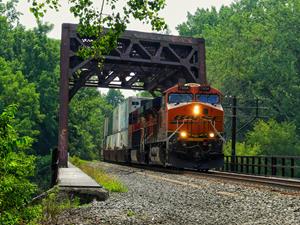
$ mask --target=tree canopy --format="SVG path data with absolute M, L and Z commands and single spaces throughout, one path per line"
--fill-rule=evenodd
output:
M 300 135 L 300 117 L 299 113 L 300 107 L 300 37 L 298 28 L 300 21 L 300 2 L 296 0 L 242 0 L 234 3 L 229 6 L 224 6 L 217 10 L 213 8 L 205 10 L 199 8 L 193 15 L 189 13 L 187 17 L 187 21 L 177 26 L 180 35 L 199 37 L 204 37 L 206 40 L 207 68 L 208 78 L 211 84 L 221 89 L 225 95 L 236 95 L 241 103 L 259 98 L 268 109 L 264 112 L 264 116 L 274 119 L 279 122 L 295 123 L 295 134 Z M 249 116 L 249 112 L 244 112 L 245 116 Z
M 50 156 L 51 150 L 57 147 L 58 119 L 58 101 L 60 45 L 60 41 L 48 38 L 47 34 L 52 29 L 51 25 L 39 23 L 37 27 L 31 30 L 28 30 L 17 22 L 17 17 L 8 18 L 14 10 L 12 3 L 8 4 L 0 3 L 0 83 L 0 114 L 7 107 L 12 104 L 19 104 L 13 122 L 16 130 L 21 136 L 25 135 L 33 138 L 32 148 L 27 152 L 36 156 L 37 173 L 33 180 L 39 184 L 38 192 L 49 187 L 50 175 Z M 83 89 L 74 97 L 70 106 L 70 119 L 69 123 L 70 131 L 70 153 L 86 159 L 90 159 L 98 157 L 103 137 L 102 132 L 102 126 L 105 115 L 114 107 L 107 103 L 105 95 L 101 95 L 96 89 L 91 89 L 87 90 Z M 122 94 L 118 92 L 118 98 L 123 99 Z
M 69 10 L 72 15 L 79 20 L 79 25 L 78 32 L 83 36 L 94 37 L 94 41 L 92 42 L 90 47 L 84 47 L 80 49 L 78 54 L 84 58 L 88 58 L 92 57 L 97 58 L 101 58 L 109 53 L 117 45 L 117 40 L 126 29 L 128 24 L 130 23 L 130 19 L 135 19 L 147 24 L 150 24 L 153 30 L 160 31 L 168 28 L 163 18 L 159 16 L 159 11 L 165 7 L 165 0 L 126 0 L 126 4 L 119 8 L 117 8 L 119 0 L 102 0 L 100 6 L 92 0 L 69 0 L 70 5 Z M 60 10 L 60 0 L 29 0 L 31 3 L 31 11 L 38 21 L 42 18 L 49 8 L 56 11 Z M 109 13 L 103 11 L 107 6 Z M 104 29 L 106 27 L 106 32 Z
M 119 104 L 124 101 L 124 97 L 120 90 L 116 89 L 109 89 L 109 90 L 106 96 L 105 95 L 105 100 L 111 105 L 114 107 L 118 105 Z

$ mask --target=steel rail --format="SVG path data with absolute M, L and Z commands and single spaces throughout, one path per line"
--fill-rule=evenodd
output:
M 210 170 L 207 172 L 203 172 L 195 170 L 189 169 L 183 169 L 167 167 L 150 165 L 133 164 L 133 163 L 129 164 L 125 163 L 109 162 L 112 163 L 132 167 L 138 169 L 173 174 L 188 175 L 192 175 L 195 177 L 204 177 L 221 180 L 221 179 L 226 180 L 256 184 L 267 186 L 274 186 L 287 189 L 292 189 L 296 191 L 300 191 L 300 179 L 291 179 L 266 176 L 249 175 L 247 174 L 233 173 L 220 171 Z
M 243 174 L 226 172 L 210 170 L 208 173 L 203 173 L 196 171 L 188 170 L 184 170 L 184 173 L 199 176 L 205 176 L 210 178 L 223 179 L 241 182 L 254 183 L 263 185 L 276 186 L 282 188 L 287 188 L 296 190 L 300 191 L 300 180 L 294 179 L 290 179 L 274 177 L 262 176 Z

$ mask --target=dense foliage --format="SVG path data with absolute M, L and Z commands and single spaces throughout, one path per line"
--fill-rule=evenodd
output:
M 4 4 L 0 2 L 0 109 L 0 113 L 11 104 L 19 104 L 19 109 L 16 113 L 13 125 L 20 135 L 26 135 L 33 139 L 33 147 L 27 152 L 37 156 L 36 164 L 37 166 L 36 175 L 33 180 L 39 184 L 39 190 L 45 189 L 49 186 L 50 176 L 50 156 L 51 150 L 57 146 L 58 105 L 59 55 L 60 41 L 48 38 L 47 34 L 53 27 L 49 25 L 39 23 L 37 27 L 32 30 L 26 30 L 23 26 L 19 24 L 18 15 L 15 10 L 14 1 Z M 95 89 L 89 89 L 87 90 L 82 90 L 74 97 L 70 106 L 70 118 L 69 122 L 70 130 L 70 153 L 77 155 L 85 159 L 90 159 L 98 157 L 102 141 L 102 126 L 104 118 L 112 109 L 112 106 L 108 102 L 121 101 L 123 98 L 119 91 L 110 91 L 110 93 L 116 92 L 117 95 L 113 94 L 106 97 L 102 95 Z
M 16 112 L 16 108 L 13 106 L 8 106 L 0 116 L 0 190 L 0 224 L 29 224 L 30 221 L 38 216 L 40 212 L 39 207 L 27 207 L 27 206 L 36 190 L 36 186 L 27 179 L 34 175 L 34 163 L 35 157 L 27 155 L 26 153 L 30 148 L 33 140 L 27 136 L 19 136 L 18 132 L 14 129 L 13 124 L 14 116 Z
M 114 107 L 118 105 L 120 103 L 124 101 L 124 97 L 121 92 L 120 90 L 110 89 L 109 90 L 105 98 L 105 99 L 107 102 L 108 103 Z
M 258 153 L 271 154 L 295 154 L 295 146 L 293 141 L 300 135 L 300 85 L 300 29 L 298 29 L 300 21 L 300 2 L 296 0 L 241 0 L 218 10 L 214 8 L 208 9 L 198 9 L 194 15 L 188 14 L 187 21 L 176 27 L 181 35 L 200 37 L 205 37 L 207 46 L 207 69 L 209 81 L 215 86 L 221 89 L 225 95 L 236 95 L 240 105 L 247 105 L 250 99 L 260 98 L 268 108 L 263 115 L 275 119 L 265 123 L 261 122 L 256 124 L 253 131 L 256 135 L 250 135 L 254 138 L 246 137 L 248 141 L 255 142 L 260 145 Z M 290 131 L 290 135 L 296 135 L 290 141 L 280 128 L 290 126 L 285 132 Z M 242 116 L 249 116 L 248 109 L 238 113 Z M 286 142 L 293 143 L 279 150 L 280 146 L 284 146 Z M 266 126 L 270 127 L 270 130 L 266 130 Z M 266 144 L 269 139 L 270 145 Z M 277 145 L 278 141 L 282 144 Z
M 268 121 L 259 120 L 254 124 L 254 128 L 246 133 L 245 139 L 236 146 L 238 155 L 252 155 L 250 156 L 259 155 L 299 155 L 300 151 L 300 146 L 298 136 L 296 133 L 296 126 L 292 123 L 285 122 L 279 123 L 272 119 Z M 225 146 L 225 153 L 229 155 L 231 154 L 231 142 L 228 142 Z
M 158 12 L 165 7 L 165 0 L 126 0 L 122 7 L 117 8 L 119 0 L 102 0 L 99 5 L 91 0 L 69 0 L 69 10 L 72 15 L 79 20 L 79 25 L 78 32 L 83 36 L 94 37 L 94 41 L 91 43 L 91 47 L 82 47 L 79 51 L 79 55 L 85 58 L 95 57 L 96 58 L 101 58 L 106 55 L 116 46 L 118 38 L 125 30 L 131 19 L 135 19 L 151 25 L 152 29 L 159 31 L 167 28 L 167 27 L 163 18 L 159 16 Z M 42 18 L 49 8 L 54 9 L 58 11 L 60 7 L 60 0 L 29 0 L 32 4 L 30 9 L 38 21 Z M 108 7 L 109 13 L 104 11 Z M 107 29 L 103 30 L 105 26 Z
M 72 100 L 70 106 L 69 128 L 70 132 L 70 140 L 69 151 L 71 155 L 75 155 L 80 157 L 83 159 L 92 159 L 99 158 L 103 137 L 103 129 L 104 119 L 111 111 L 113 107 L 106 102 L 106 97 L 101 95 L 98 91 L 94 89 L 86 88 L 79 91 Z

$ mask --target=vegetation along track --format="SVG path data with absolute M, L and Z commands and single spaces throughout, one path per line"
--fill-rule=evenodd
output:
M 244 182 L 249 183 L 269 186 L 273 186 L 281 188 L 294 189 L 292 190 L 300 191 L 300 180 L 296 179 L 281 178 L 275 177 L 257 176 L 253 175 L 233 173 L 218 171 L 210 170 L 207 172 L 201 172 L 189 169 L 166 168 L 159 166 L 151 166 L 145 165 L 131 164 L 132 167 L 142 169 L 161 172 L 170 173 L 174 173 L 196 177 L 204 177 L 222 180 L 228 180 L 236 182 Z M 128 164 L 119 163 L 119 164 L 128 166 Z

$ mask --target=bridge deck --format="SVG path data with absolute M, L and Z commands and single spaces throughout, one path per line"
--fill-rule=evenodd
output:
M 93 188 L 101 188 L 101 185 L 100 185 L 94 180 L 86 174 L 81 170 L 73 165 L 69 162 L 68 164 L 68 168 L 59 168 L 58 177 L 58 185 L 61 187 L 74 187 Z

